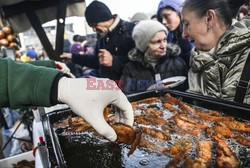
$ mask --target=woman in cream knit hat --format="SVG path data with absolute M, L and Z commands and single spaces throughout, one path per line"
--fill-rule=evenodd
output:
M 155 84 L 159 81 L 166 78 L 176 76 L 187 76 L 187 67 L 184 60 L 179 56 L 180 52 L 180 48 L 176 45 L 169 45 L 166 40 L 168 31 L 160 22 L 152 20 L 143 20 L 138 23 L 134 28 L 132 36 L 135 42 L 136 47 L 129 52 L 129 56 L 130 62 L 125 65 L 123 70 L 123 74 L 119 83 L 122 90 L 126 93 L 133 93 L 147 90 L 151 86 Z M 185 84 L 179 87 L 179 89 L 183 90 L 187 89 Z M 154 89 L 159 89 L 158 87 Z

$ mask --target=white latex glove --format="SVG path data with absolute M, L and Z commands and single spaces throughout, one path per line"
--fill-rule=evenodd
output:
M 61 62 L 55 61 L 55 62 L 57 69 L 58 69 L 64 73 L 68 74 L 70 77 L 75 78 L 75 77 L 70 71 L 70 70 L 66 65 L 66 64 Z
M 117 135 L 111 126 L 107 124 L 104 118 L 103 111 L 107 105 L 111 104 L 119 108 L 120 110 L 116 112 L 115 117 L 115 122 L 121 122 L 128 125 L 132 126 L 134 119 L 133 110 L 131 105 L 123 93 L 118 87 L 114 81 L 108 79 L 98 78 L 83 78 L 73 79 L 64 77 L 59 80 L 58 89 L 58 100 L 69 105 L 73 112 L 82 117 L 90 124 L 91 124 L 96 131 L 100 134 L 104 136 L 109 140 L 114 141 L 117 139 Z M 111 86 L 109 90 L 101 88 L 93 88 L 93 86 L 100 87 L 100 80 L 104 86 Z

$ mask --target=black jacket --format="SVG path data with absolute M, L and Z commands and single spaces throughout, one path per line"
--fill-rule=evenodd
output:
M 124 64 L 128 62 L 128 53 L 131 49 L 135 47 L 134 40 L 133 42 L 132 35 L 132 31 L 134 27 L 134 24 L 121 20 L 117 15 L 115 19 L 115 20 L 119 22 L 117 26 L 110 32 L 104 37 L 98 37 L 97 43 L 95 51 L 95 55 L 87 55 L 73 54 L 72 61 L 75 63 L 89 67 L 94 68 L 99 70 L 100 77 L 105 78 L 109 78 L 113 80 L 119 80 L 122 73 L 122 71 Z M 105 49 L 109 51 L 112 55 L 113 57 L 113 63 L 112 67 L 106 67 L 99 64 L 99 59 L 98 55 L 99 49 Z
M 160 74 L 161 79 L 163 79 L 175 76 L 187 76 L 188 69 L 186 64 L 184 60 L 174 51 L 172 47 L 173 45 L 168 44 L 168 50 L 166 56 L 162 57 L 159 61 L 154 68 L 144 60 L 144 54 L 140 53 L 138 50 L 134 49 L 133 56 L 130 55 L 130 59 L 131 61 L 125 65 L 123 70 L 123 74 L 120 79 L 119 86 L 123 91 L 126 94 L 139 92 L 144 91 L 150 86 L 155 83 L 155 74 Z M 179 86 L 175 89 L 183 91 L 187 89 L 187 83 L 186 81 L 183 85 Z

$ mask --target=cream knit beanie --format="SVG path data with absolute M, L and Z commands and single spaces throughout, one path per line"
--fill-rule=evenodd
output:
M 144 21 L 140 21 L 135 27 L 132 34 L 132 38 L 134 39 L 136 46 L 140 51 L 144 53 L 148 46 L 148 45 L 153 37 L 155 36 L 155 34 L 161 31 L 165 31 L 167 35 L 168 32 L 165 26 L 160 23 L 160 22 L 153 20 L 142 20 Z

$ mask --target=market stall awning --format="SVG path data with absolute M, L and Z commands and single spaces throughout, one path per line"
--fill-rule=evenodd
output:
M 63 38 L 65 22 L 65 17 L 70 16 L 84 16 L 85 8 L 86 8 L 85 4 L 85 0 L 32 0 L 28 1 L 18 0 L 0 0 L 2 18 L 7 20 L 12 27 L 15 32 L 18 33 L 22 32 L 26 30 L 32 26 L 36 32 L 44 48 L 48 54 L 51 59 L 56 60 L 60 60 L 59 56 L 63 50 Z M 56 44 L 55 51 L 53 48 L 41 24 L 42 24 L 55 19 L 57 19 L 57 27 Z

